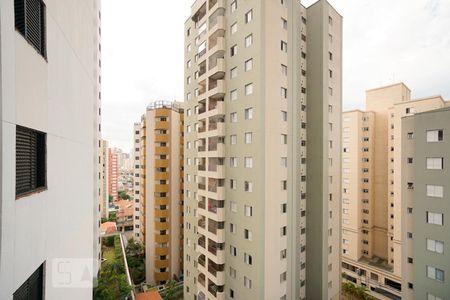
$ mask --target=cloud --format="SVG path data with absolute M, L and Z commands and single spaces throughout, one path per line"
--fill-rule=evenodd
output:
M 442 94 L 446 99 L 450 99 L 450 36 L 448 32 L 450 25 L 450 6 L 447 0 L 360 0 L 356 1 L 342 0 L 328 0 L 344 16 L 344 109 L 364 108 L 365 90 L 396 82 L 402 81 L 409 86 L 415 98 L 438 94 Z M 107 0 L 102 2 L 102 39 L 103 91 L 102 95 L 103 135 L 113 145 L 128 151 L 132 146 L 133 123 L 139 120 L 149 102 L 153 100 L 168 99 L 183 100 L 184 34 L 184 23 L 190 13 L 191 0 L 154 1 L 144 0 L 127 0 L 125 6 L 121 0 Z M 307 6 L 316 1 L 306 0 L 301 2 Z

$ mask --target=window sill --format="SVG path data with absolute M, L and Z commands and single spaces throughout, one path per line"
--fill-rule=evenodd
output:
M 43 192 L 47 190 L 47 189 L 46 185 L 45 187 L 41 187 L 25 193 L 19 194 L 21 195 L 16 195 L 16 199 L 14 200 L 20 200 L 20 199 L 28 197 L 34 194 L 37 194 Z

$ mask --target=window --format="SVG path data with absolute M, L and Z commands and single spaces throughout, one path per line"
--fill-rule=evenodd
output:
M 285 123 L 287 120 L 287 111 L 281 111 L 282 119 Z
M 333 60 L 333 56 L 331 52 L 329 52 L 329 60 L 333 61 L 331 60 Z
M 44 264 L 42 264 L 18 289 L 14 292 L 13 297 L 14 300 L 29 299 L 41 300 L 44 299 Z
M 233 45 L 230 49 L 230 56 L 232 57 L 236 55 L 237 53 L 237 45 Z
M 230 157 L 230 167 L 237 167 L 238 165 L 238 158 L 236 157 Z
M 252 182 L 248 181 L 244 181 L 244 191 L 247 192 L 251 192 L 253 191 L 253 187 Z
M 247 240 L 252 241 L 252 232 L 249 230 L 248 229 L 244 229 L 244 238 Z
M 235 269 L 231 267 L 230 266 L 229 272 L 230 270 L 229 274 L 230 272 L 230 277 L 232 278 L 236 278 L 236 273 L 237 273 L 236 269 Z
M 280 259 L 285 259 L 287 256 L 287 250 L 285 249 L 281 251 L 280 252 Z
M 281 137 L 281 143 L 283 144 L 287 144 L 287 135 L 286 134 L 282 134 Z
M 406 114 L 412 114 L 416 113 L 416 109 L 414 108 L 406 108 Z
M 281 69 L 282 75 L 287 76 L 287 66 L 282 64 L 281 65 Z
M 283 167 L 287 167 L 287 157 L 281 157 L 281 166 Z
M 232 112 L 231 114 L 230 112 L 230 122 L 232 123 L 236 123 L 237 121 L 237 114 L 236 112 Z
M 431 185 L 427 185 L 427 196 L 431 197 L 435 197 L 442 198 L 443 196 L 443 186 Z
M 285 180 L 281 181 L 281 190 L 287 190 L 287 182 L 288 181 Z
M 282 232 L 280 232 L 281 236 L 286 236 L 287 232 L 287 227 L 285 226 L 283 226 L 280 231 Z
M 232 69 L 231 68 L 230 75 L 231 79 L 235 78 L 235 76 L 236 78 L 238 74 L 237 70 L 237 67 L 236 67 Z
M 237 135 L 230 135 L 230 144 L 233 145 L 237 144 Z
M 230 245 L 230 254 L 231 256 L 235 256 L 237 255 L 237 251 L 236 247 Z
M 245 132 L 245 144 L 251 144 L 252 142 L 252 134 L 251 132 L 247 132 L 246 134 Z
M 244 262 L 249 265 L 252 265 L 252 256 L 246 253 L 244 253 Z
M 444 271 L 440 269 L 431 266 L 427 266 L 427 277 L 431 279 L 435 279 L 435 280 L 443 282 L 444 280 Z
M 251 108 L 247 108 L 247 110 L 246 108 L 244 112 L 245 114 L 245 120 L 251 120 L 253 117 L 253 109 Z
M 287 277 L 287 273 L 286 272 L 282 272 L 284 273 L 280 274 L 280 283 L 281 283 L 285 282 Z
M 191 60 L 188 60 L 186 64 L 188 69 L 189 68 L 191 67 Z
M 230 179 L 230 188 L 234 190 L 238 189 L 237 188 L 237 181 L 233 179 Z
M 253 37 L 251 33 L 250 36 L 249 34 L 246 38 L 245 36 L 245 46 L 246 48 L 251 46 L 253 42 Z
M 282 205 L 281 203 L 281 213 L 286 213 L 287 211 L 287 203 L 283 203 Z
M 413 132 L 409 132 L 408 134 L 407 132 L 407 138 L 409 139 L 413 139 L 414 137 L 414 133 Z
M 427 158 L 427 169 L 430 170 L 439 170 L 443 169 L 443 158 Z
M 251 70 L 252 70 L 253 66 L 253 59 L 248 59 L 250 60 L 245 61 L 245 71 L 247 72 Z
M 427 131 L 427 142 L 439 142 L 443 141 L 443 130 L 431 130 Z
M 287 43 L 283 41 L 281 41 L 281 49 L 283 52 L 287 52 Z
M 287 89 L 283 87 L 281 87 L 281 97 L 284 99 L 288 98 L 287 97 Z
M 251 10 L 249 11 L 245 14 L 245 23 L 248 23 L 252 21 L 253 17 L 253 11 Z
M 245 276 L 244 277 L 244 286 L 249 289 L 253 288 L 252 287 L 252 281 L 248 278 Z
M 233 23 L 235 24 L 231 25 L 231 34 L 233 34 L 237 32 L 237 27 L 238 29 L 237 24 L 238 23 Z
M 426 220 L 428 224 L 440 225 L 441 227 L 443 224 L 443 214 L 441 213 L 426 212 Z
M 245 95 L 249 95 L 253 94 L 253 84 L 251 83 L 246 85 L 245 86 Z
M 438 241 L 431 239 L 427 239 L 427 250 L 433 252 L 440 253 L 438 254 L 443 254 L 444 250 L 444 242 L 440 241 Z
M 233 12 L 237 10 L 237 0 L 236 0 L 232 2 L 231 5 L 231 12 Z
M 231 101 L 233 101 L 237 100 L 237 90 L 232 90 L 230 93 L 230 97 Z
M 252 157 L 245 157 L 244 160 L 244 164 L 245 168 L 252 168 L 253 166 L 253 161 Z
M 247 217 L 251 217 L 252 215 L 252 206 L 244 205 L 244 215 Z
M 46 8 L 45 3 L 41 0 L 14 0 L 15 23 L 15 27 L 18 32 L 40 53 L 43 58 L 47 59 L 46 46 Z
M 235 213 L 237 212 L 237 204 L 235 202 L 231 201 L 230 204 L 230 210 Z
M 427 293 L 427 299 L 425 300 L 443 300 L 445 299 L 441 298 L 429 293 Z
M 22 196 L 33 192 L 39 190 L 46 188 L 46 134 L 38 131 L 20 126 L 16 126 L 16 197 Z
M 283 18 L 281 18 L 281 25 L 283 29 L 287 30 L 287 20 Z

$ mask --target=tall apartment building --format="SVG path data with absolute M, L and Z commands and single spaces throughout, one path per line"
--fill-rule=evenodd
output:
M 108 173 L 108 182 L 109 196 L 112 196 L 112 201 L 117 201 L 118 199 L 118 180 L 119 176 L 118 161 L 118 154 L 113 151 L 113 149 L 109 148 L 108 151 L 109 155 L 108 164 L 109 162 Z
M 340 299 L 340 197 L 341 183 L 340 176 L 341 118 L 342 18 L 327 2 L 322 0 L 307 8 L 298 1 L 255 1 L 196 0 L 192 6 L 192 14 L 185 24 L 185 184 L 184 299 Z
M 446 108 L 424 112 L 402 118 L 402 129 L 401 134 L 402 151 L 401 155 L 402 163 L 402 205 L 401 209 L 402 217 L 402 231 L 405 239 L 402 253 L 403 299 L 417 299 L 438 300 L 447 299 L 450 294 L 450 260 L 448 254 L 450 250 L 450 226 L 447 219 L 450 214 L 450 205 L 447 194 L 450 187 L 448 162 L 450 158 L 450 110 L 449 103 L 446 103 Z
M 99 201 L 100 99 L 100 1 L 69 1 L 16 0 L 0 2 L 0 116 L 0 281 L 0 299 L 92 299 L 92 279 L 97 276 L 97 260 L 99 253 Z M 82 278 L 72 277 L 72 284 L 88 284 L 91 288 L 61 288 L 61 275 L 54 261 L 63 258 L 66 262 L 71 259 L 86 259 L 88 273 Z
M 184 117 L 182 104 L 177 102 L 157 101 L 150 104 L 141 119 L 141 123 L 136 123 L 134 127 L 135 133 L 135 168 L 134 172 L 135 200 L 135 237 L 139 238 L 145 244 L 146 260 L 146 282 L 150 284 L 163 284 L 182 275 L 183 265 L 183 168 L 183 121 Z
M 105 140 L 101 140 L 100 145 L 100 170 L 99 168 L 100 176 L 100 206 L 101 218 L 108 218 L 109 216 L 109 170 L 109 143 Z
M 365 283 L 375 296 L 389 295 L 400 296 L 405 287 L 402 288 L 402 247 L 405 237 L 402 231 L 402 168 L 403 162 L 401 158 L 402 148 L 401 140 L 402 118 L 416 113 L 446 107 L 446 102 L 439 96 L 412 100 L 409 88 L 402 83 L 366 91 L 366 111 L 351 111 L 343 113 L 343 155 L 342 183 L 343 187 L 342 202 L 342 232 L 343 270 L 347 275 L 347 279 L 356 283 Z

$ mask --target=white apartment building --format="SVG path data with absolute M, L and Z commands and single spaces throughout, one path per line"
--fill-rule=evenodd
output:
M 100 175 L 99 171 L 100 129 L 100 1 L 94 0 L 69 1 L 65 0 L 16 0 L 12 1 L 0 1 L 0 154 L 0 299 L 92 299 L 92 280 L 98 274 L 95 261 L 99 258 Z M 55 268 L 54 259 L 86 259 L 90 269 L 83 281 L 89 288 L 61 288 L 61 274 Z M 79 283 L 83 279 L 73 277 L 71 283 Z

